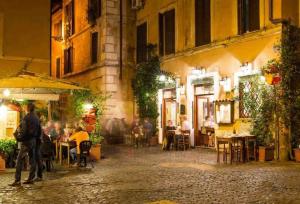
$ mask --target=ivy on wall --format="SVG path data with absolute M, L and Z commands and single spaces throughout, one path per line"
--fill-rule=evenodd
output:
M 285 22 L 283 26 L 283 33 L 281 43 L 279 47 L 281 58 L 280 57 L 281 65 L 279 71 L 281 78 L 280 88 L 281 90 L 280 99 L 282 107 L 280 112 L 285 128 L 287 129 L 290 146 L 290 156 L 292 157 L 291 151 L 293 147 L 296 147 L 300 142 L 299 140 L 300 136 L 299 128 L 300 122 L 300 83 L 296 83 L 300 81 L 300 53 L 299 55 L 300 47 L 300 29 L 292 25 L 288 22 Z
M 132 85 L 133 91 L 138 107 L 139 118 L 148 118 L 152 120 L 153 125 L 156 125 L 156 121 L 159 115 L 158 110 L 158 93 L 159 89 L 166 87 L 175 86 L 175 77 L 170 73 L 161 70 L 159 57 L 155 53 L 155 45 L 148 45 L 148 60 L 137 65 L 136 74 L 132 81 Z M 166 77 L 173 80 L 161 81 L 159 79 L 161 75 L 165 75 Z

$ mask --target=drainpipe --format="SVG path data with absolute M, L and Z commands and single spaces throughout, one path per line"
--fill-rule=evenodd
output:
M 52 6 L 53 4 L 51 0 L 50 1 L 50 30 L 49 28 L 50 36 L 49 34 L 50 47 L 49 51 L 50 52 L 49 54 L 50 60 L 49 67 L 50 65 L 49 70 L 49 76 L 51 76 L 52 70 L 52 36 L 51 38 L 52 34 Z
M 122 50 L 123 46 L 123 7 L 122 2 L 124 1 L 120 0 L 120 6 L 119 4 L 120 8 L 119 7 L 120 11 L 120 25 L 119 23 L 120 29 L 120 40 L 119 38 L 120 42 L 119 59 L 120 70 L 118 71 L 120 71 L 119 75 L 119 79 L 122 80 L 123 70 L 123 54 Z

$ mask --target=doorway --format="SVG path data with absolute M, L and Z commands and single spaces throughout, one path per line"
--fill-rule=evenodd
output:
M 215 113 L 214 106 L 214 95 L 211 93 L 200 94 L 203 93 L 195 90 L 195 113 L 194 118 L 195 118 L 194 122 L 195 132 L 194 136 L 195 146 L 214 146 L 214 126 L 215 122 L 214 111 Z M 199 87 L 195 87 L 195 89 L 200 87 L 198 86 Z

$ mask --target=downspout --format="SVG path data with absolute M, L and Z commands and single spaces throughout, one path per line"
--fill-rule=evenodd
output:
M 120 40 L 119 38 L 120 43 L 119 56 L 120 54 L 119 59 L 120 71 L 119 75 L 119 79 L 122 80 L 123 76 L 122 77 L 123 73 L 123 51 L 122 53 L 123 45 L 123 7 L 122 2 L 124 1 L 120 0 L 120 25 L 119 23 L 120 29 Z
M 52 34 L 52 6 L 53 4 L 51 0 L 50 1 L 50 33 L 49 37 L 50 41 L 50 47 L 49 51 L 50 52 L 49 54 L 50 60 L 49 67 L 50 65 L 49 70 L 49 76 L 51 76 L 52 70 L 52 36 L 51 38 Z

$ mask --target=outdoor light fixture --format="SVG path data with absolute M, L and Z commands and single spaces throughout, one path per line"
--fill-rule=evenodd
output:
M 222 77 L 222 79 L 220 81 L 220 85 L 223 86 L 225 92 L 230 92 L 231 90 L 231 79 L 226 76 L 227 77 Z
M 92 109 L 93 108 L 93 104 L 89 103 L 87 103 L 83 105 L 84 109 L 87 111 Z
M 252 63 L 250 63 L 246 62 L 242 64 L 241 67 L 241 72 L 246 73 L 248 73 L 252 71 Z
M 166 80 L 166 76 L 164 75 L 160 75 L 159 77 L 159 81 L 162 82 L 164 82 Z
M 3 92 L 3 94 L 6 98 L 7 97 L 10 95 L 10 91 L 7 89 L 6 88 Z
M 191 74 L 194 75 L 202 75 L 206 73 L 206 69 L 203 67 L 198 67 L 200 68 L 197 67 L 191 71 Z
M 185 87 L 186 86 L 182 85 L 180 87 L 180 94 L 183 95 L 185 94 Z
M 265 76 L 260 76 L 260 80 L 264 83 L 266 82 L 266 80 Z
M 0 118 L 1 120 L 5 120 L 7 113 L 8 110 L 6 106 L 5 105 L 1 105 L 0 108 Z

